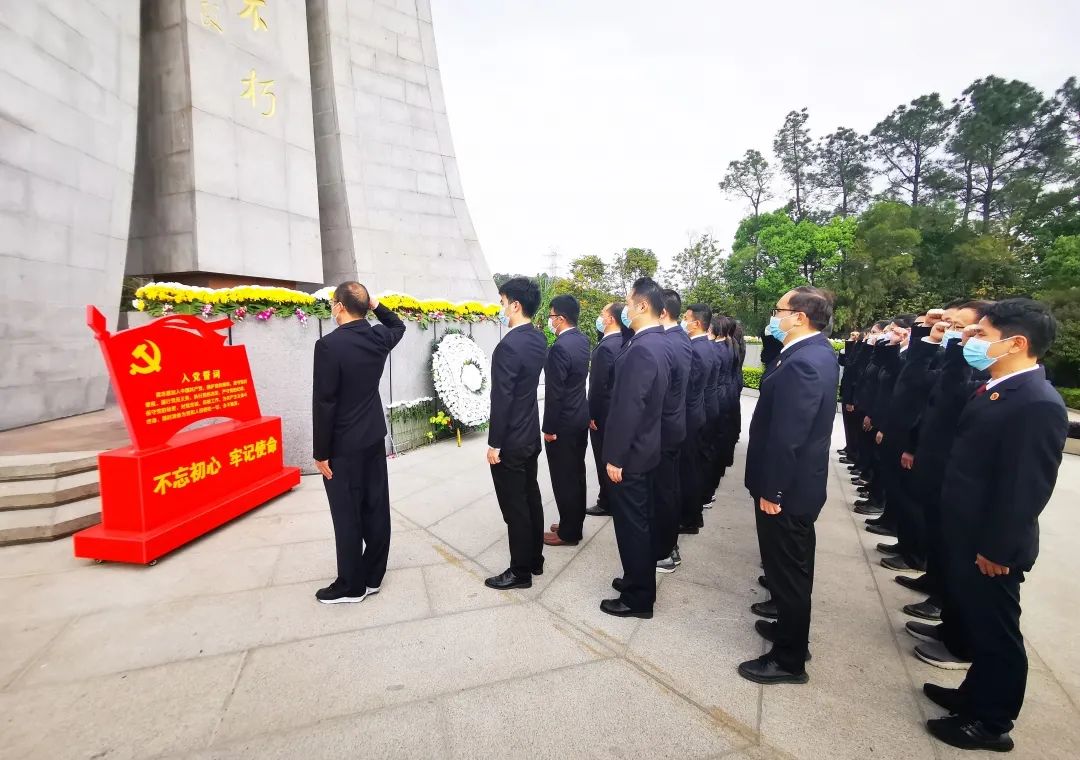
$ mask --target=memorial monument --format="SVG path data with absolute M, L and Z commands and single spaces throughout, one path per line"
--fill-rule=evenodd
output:
M 429 0 L 65 0 L 29 0 L 0 6 L 0 170 L 0 273 L 6 296 L 0 309 L 0 334 L 5 361 L 0 376 L 0 430 L 104 408 L 109 380 L 82 318 L 87 303 L 99 306 L 112 330 L 121 311 L 120 296 L 124 276 L 216 287 L 244 284 L 282 285 L 312 291 L 324 284 L 358 277 L 379 292 L 390 290 L 424 298 L 494 300 L 494 287 L 467 209 L 449 131 Z

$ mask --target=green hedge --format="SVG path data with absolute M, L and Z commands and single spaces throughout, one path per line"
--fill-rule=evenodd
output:
M 742 370 L 744 385 L 747 388 L 759 389 L 761 379 L 764 370 L 760 367 L 743 366 Z
M 1060 387 L 1056 389 L 1062 397 L 1067 407 L 1080 410 L 1080 388 L 1064 388 Z

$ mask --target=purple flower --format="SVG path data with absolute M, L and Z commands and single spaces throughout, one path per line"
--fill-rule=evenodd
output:
M 306 326 L 308 320 L 308 316 L 298 307 L 294 312 L 296 317 L 300 322 L 301 324 Z
M 272 317 L 273 313 L 272 309 L 268 308 L 258 313 L 257 318 L 263 321 L 267 321 Z
M 234 315 L 235 319 L 243 321 L 247 315 L 246 307 L 242 306 L 234 310 Z
M 212 312 L 213 308 L 212 304 L 207 304 L 203 305 L 202 311 L 202 315 L 205 317 L 209 316 Z

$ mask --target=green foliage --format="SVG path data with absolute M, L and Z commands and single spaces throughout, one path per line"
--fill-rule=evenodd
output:
M 745 197 L 750 203 L 753 216 L 758 216 L 762 202 L 772 197 L 770 189 L 774 174 L 767 161 L 758 150 L 747 150 L 743 159 L 729 162 L 727 171 L 719 184 L 720 189 L 730 196 L 737 197 Z
M 836 214 L 846 217 L 864 207 L 869 199 L 872 171 L 870 163 L 870 144 L 867 137 L 845 127 L 841 127 L 820 141 L 817 152 L 819 171 L 817 175 L 818 185 L 833 199 Z
M 811 145 L 811 139 L 806 124 L 809 117 L 805 107 L 798 111 L 792 111 L 787 114 L 783 125 L 775 136 L 773 146 L 780 163 L 782 174 L 787 181 L 792 191 L 791 202 L 795 219 L 802 220 L 810 213 L 809 202 L 815 170 L 815 153 Z
M 755 389 L 760 389 L 760 382 L 764 371 L 762 367 L 745 366 L 745 364 L 742 369 L 744 387 Z
M 610 287 L 622 301 L 634 281 L 641 277 L 654 277 L 659 266 L 658 258 L 651 249 L 633 248 L 627 248 L 615 255 L 613 264 L 610 269 Z
M 939 168 L 933 159 L 936 149 L 944 143 L 956 114 L 956 108 L 946 109 L 937 92 L 914 99 L 910 104 L 899 106 L 872 130 L 874 151 L 885 164 L 885 177 L 889 186 L 888 194 L 892 198 L 909 202 L 912 207 L 917 207 L 926 202 L 928 180 L 932 181 Z
M 709 234 L 703 234 L 691 245 L 685 248 L 675 256 L 672 267 L 664 273 L 664 284 L 678 291 L 684 304 L 696 303 L 721 304 L 726 300 L 722 274 L 723 262 L 722 253 L 714 238 Z
M 1067 407 L 1073 409 L 1080 410 L 1080 388 L 1068 388 L 1058 387 L 1057 390 L 1062 397 Z

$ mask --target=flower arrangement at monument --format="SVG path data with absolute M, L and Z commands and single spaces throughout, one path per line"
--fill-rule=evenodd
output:
M 236 321 L 242 321 L 251 315 L 260 320 L 295 318 L 303 324 L 310 318 L 329 319 L 333 287 L 325 287 L 311 294 L 287 288 L 252 285 L 215 289 L 169 282 L 144 284 L 135 291 L 131 305 L 135 310 L 157 316 L 168 314 L 196 314 L 206 317 L 225 315 Z M 476 323 L 497 320 L 501 305 L 469 301 L 458 303 L 438 299 L 422 300 L 406 294 L 388 293 L 378 297 L 382 303 L 404 319 L 418 323 L 425 328 L 432 322 Z
M 487 424 L 490 414 L 490 400 L 489 396 L 490 376 L 487 358 L 482 349 L 470 338 L 460 333 L 449 332 L 439 340 L 432 357 L 432 376 L 437 395 L 446 413 L 441 412 L 430 419 L 436 427 L 443 426 L 456 432 L 459 446 L 461 442 L 461 430 L 481 427 Z

